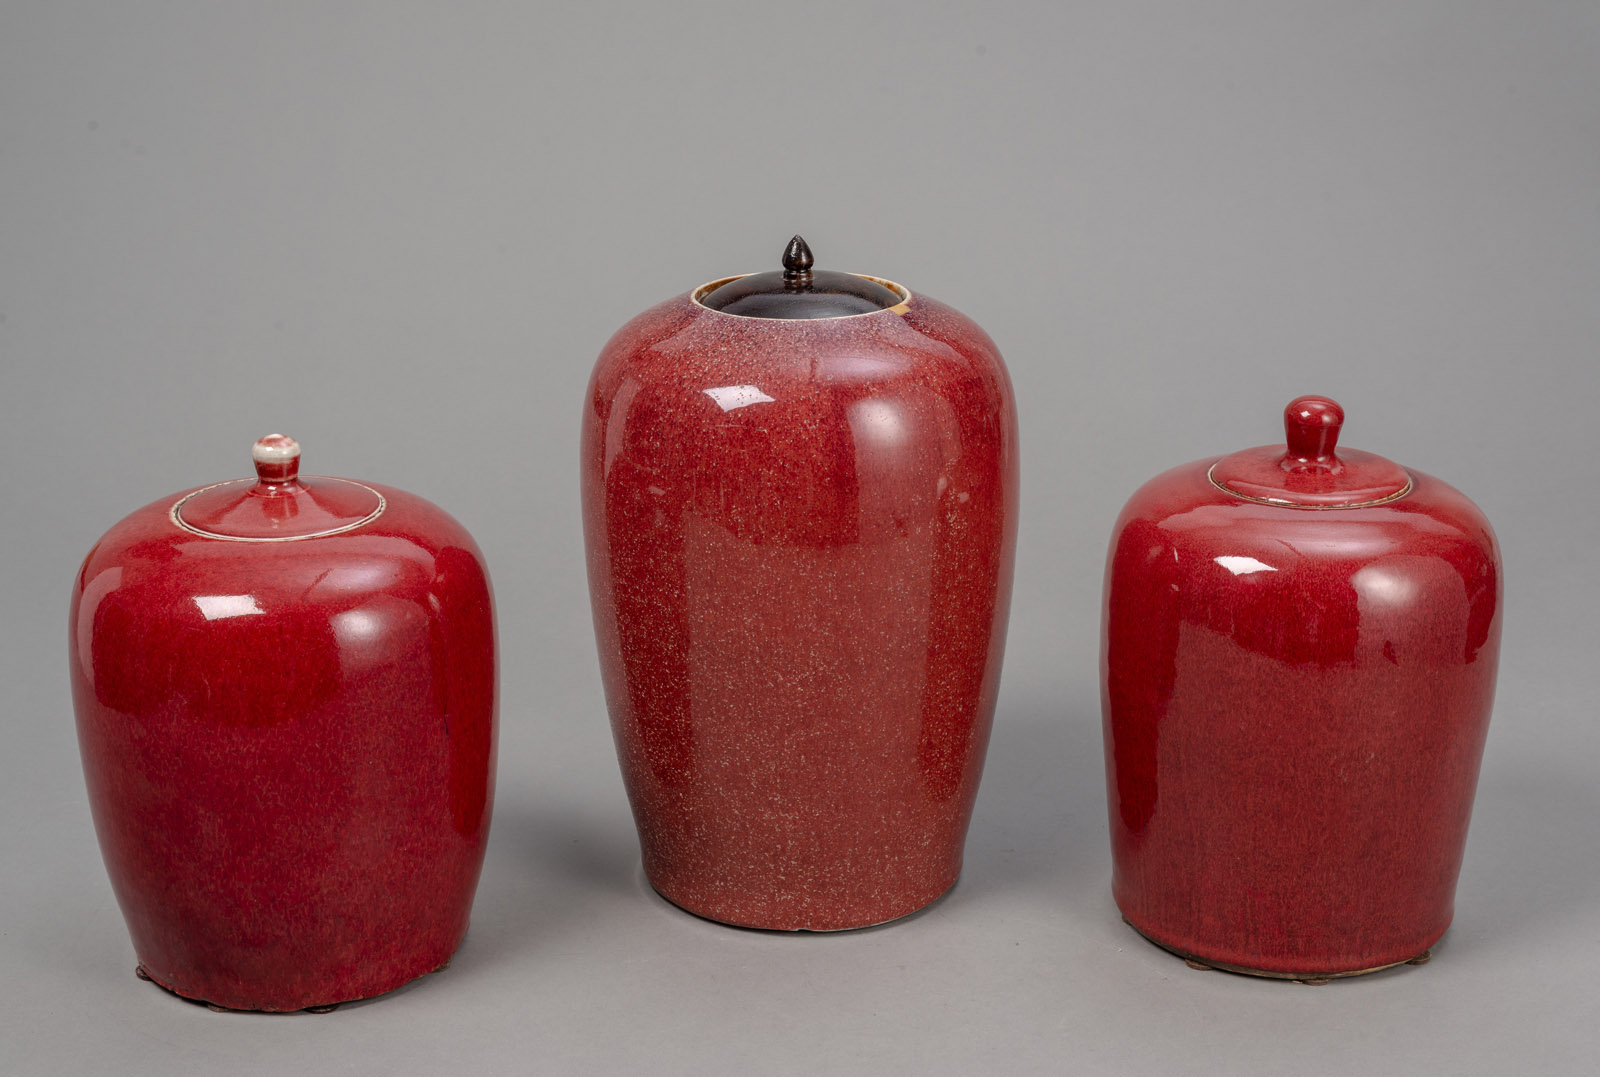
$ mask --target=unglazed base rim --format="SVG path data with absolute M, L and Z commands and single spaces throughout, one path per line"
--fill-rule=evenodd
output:
M 302 1013 L 321 1014 L 331 1012 L 343 1005 L 382 998 L 415 983 L 425 977 L 445 970 L 452 962 L 456 951 L 452 951 L 443 961 L 434 967 L 408 977 L 399 983 L 379 991 L 342 998 L 333 1001 L 312 1003 L 294 1008 L 247 1008 L 226 1006 L 179 989 L 154 976 L 142 962 L 136 965 L 135 974 L 139 979 L 150 983 L 167 993 L 184 1001 L 203 1006 L 212 1012 L 248 1014 L 277 1014 L 284 1015 Z
M 1215 960 L 1167 943 L 1149 934 L 1124 916 L 1123 921 L 1143 938 L 1157 947 L 1185 960 L 1191 967 L 1216 970 L 1262 978 L 1312 984 L 1325 983 L 1332 980 L 1359 977 L 1407 965 L 1421 966 L 1431 960 L 1431 948 L 1412 958 L 1352 970 L 1328 972 L 1320 971 L 1294 972 L 1254 968 Z
M 885 919 L 841 927 L 777 927 L 725 919 L 698 911 L 668 895 L 645 872 L 644 876 L 646 883 L 654 893 L 671 906 L 696 918 L 716 925 L 741 930 L 786 935 L 812 934 L 831 935 L 869 931 L 900 923 L 928 911 L 947 897 L 960 881 L 960 875 L 936 895 L 916 907 Z

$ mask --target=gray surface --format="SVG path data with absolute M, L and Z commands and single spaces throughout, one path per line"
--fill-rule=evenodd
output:
M 0 754 L 0 1072 L 873 1071 L 1579 1072 L 1594 1064 L 1600 933 L 1600 738 L 1595 729 L 1596 334 L 1600 318 L 1600 18 L 1594 5 L 1464 3 L 984 5 L 607 6 L 11 3 L 0 9 L 0 441 L 4 448 L 4 752 Z M 580 558 L 575 451 L 580 400 L 594 354 L 625 317 L 708 278 L 768 266 L 798 228 L 828 266 L 880 273 L 958 306 L 988 328 L 1007 356 L 1022 405 L 1025 512 L 1004 692 L 961 885 L 930 911 L 886 930 L 785 938 L 720 928 L 671 910 L 644 887 L 602 706 Z M 497 583 L 505 661 L 500 797 L 471 935 L 450 969 L 389 997 L 321 1017 L 217 1016 L 139 983 L 86 813 L 64 673 L 65 600 L 78 560 L 107 525 L 165 492 L 243 473 L 251 440 L 279 428 L 303 441 L 308 470 L 398 484 L 442 503 L 478 535 Z M 1504 542 L 1508 601 L 1500 691 L 1453 928 L 1430 966 L 1317 989 L 1189 970 L 1122 927 L 1110 902 L 1095 678 L 1102 549 L 1118 505 L 1144 477 L 1176 462 L 1272 439 L 1285 401 L 1307 390 L 1334 394 L 1351 413 L 1345 440 L 1454 481 L 1481 502 Z

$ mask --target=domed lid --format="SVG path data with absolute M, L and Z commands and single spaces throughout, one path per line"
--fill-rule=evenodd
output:
M 1210 470 L 1209 479 L 1225 493 L 1248 500 L 1297 508 L 1326 509 L 1362 507 L 1396 500 L 1409 492 L 1413 483 L 1403 468 L 1381 456 L 1357 450 L 1334 451 L 1344 418 L 1343 409 L 1331 399 L 1306 395 L 1291 402 L 1284 411 L 1286 446 L 1270 445 L 1242 451 L 1219 460 Z
M 849 316 L 891 308 L 905 302 L 907 296 L 871 278 L 843 272 L 813 270 L 814 259 L 811 250 L 800 235 L 793 236 L 782 258 L 783 270 L 738 277 L 697 293 L 698 302 L 711 309 L 744 317 L 778 319 L 813 319 Z
M 319 537 L 351 530 L 375 519 L 385 510 L 385 498 L 372 488 L 348 480 L 322 477 L 298 478 L 300 447 L 294 439 L 277 433 L 258 439 L 251 452 L 258 478 L 234 480 L 206 487 L 180 499 L 169 512 L 174 523 L 188 532 L 212 538 L 241 541 L 278 541 Z

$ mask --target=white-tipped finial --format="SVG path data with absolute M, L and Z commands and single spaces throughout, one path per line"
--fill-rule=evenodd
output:
M 279 483 L 293 480 L 297 475 L 301 449 L 295 438 L 275 433 L 260 438 L 252 447 L 252 456 L 258 477 L 263 483 Z

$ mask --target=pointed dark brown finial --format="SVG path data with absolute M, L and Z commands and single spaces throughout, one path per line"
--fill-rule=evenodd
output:
M 868 277 L 824 269 L 813 271 L 813 253 L 803 237 L 796 235 L 788 242 L 782 258 L 782 268 L 728 279 L 696 292 L 696 301 L 707 308 L 743 317 L 791 320 L 847 317 L 892 308 L 906 299 L 904 293 Z
M 814 260 L 812 252 L 805 240 L 797 234 L 792 237 L 787 247 L 782 260 L 785 286 L 807 290 L 811 285 Z

